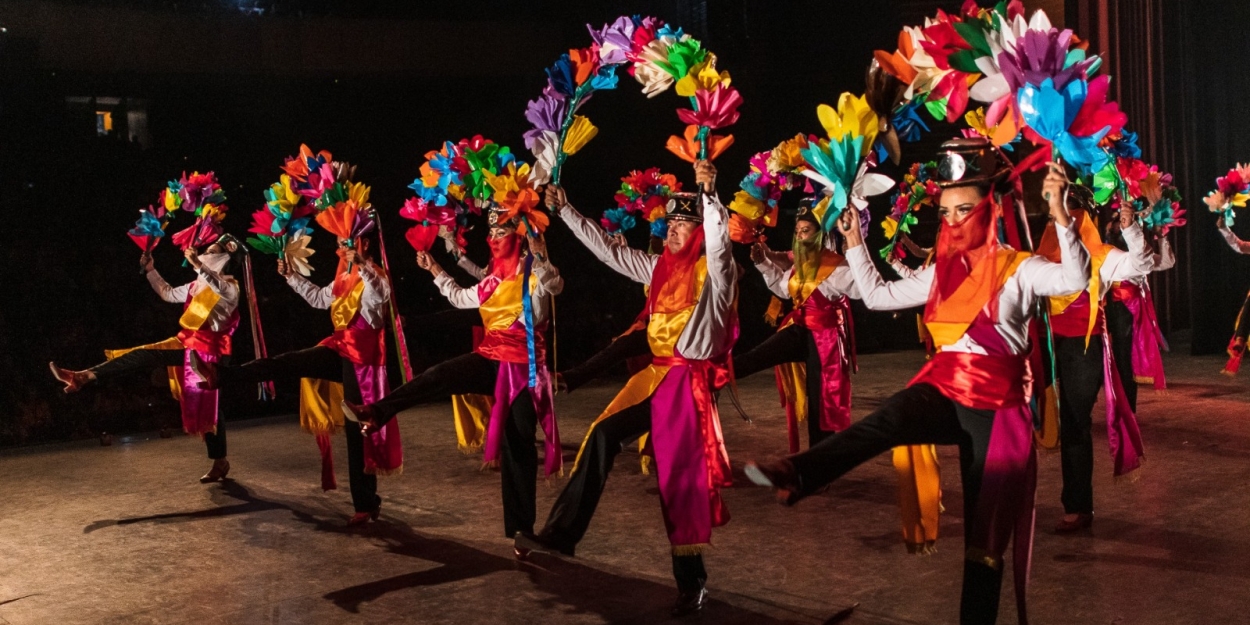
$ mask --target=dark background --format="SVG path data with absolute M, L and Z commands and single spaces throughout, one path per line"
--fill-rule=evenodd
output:
M 958 11 L 958 3 L 912 0 L 767 2 L 763 0 L 576 2 L 571 0 L 450 2 L 81 0 L 77 2 L 11 1 L 0 8 L 0 141 L 0 286 L 0 446 L 177 425 L 177 409 L 159 375 L 129 379 L 66 397 L 45 369 L 49 360 L 80 369 L 100 361 L 103 349 L 149 343 L 175 334 L 179 308 L 159 301 L 137 269 L 138 249 L 124 236 L 138 209 L 153 202 L 166 180 L 190 170 L 215 170 L 229 197 L 228 231 L 243 233 L 285 158 L 305 143 L 360 166 L 356 178 L 373 186 L 372 200 L 382 216 L 399 301 L 416 370 L 469 349 L 475 311 L 453 311 L 416 267 L 397 212 L 426 152 L 446 140 L 481 134 L 524 154 L 525 106 L 545 85 L 544 67 L 569 48 L 589 45 L 585 23 L 600 25 L 626 13 L 652 14 L 683 27 L 716 53 L 745 99 L 734 146 L 718 160 L 720 196 L 727 202 L 747 168 L 748 157 L 798 132 L 820 132 L 814 109 L 844 91 L 863 92 L 863 73 L 873 49 L 894 49 L 901 25 L 919 23 L 937 7 Z M 1222 349 L 1249 281 L 1246 262 L 1223 247 L 1199 198 L 1233 162 L 1250 129 L 1242 114 L 1249 87 L 1236 70 L 1238 29 L 1250 12 L 1241 2 L 1055 0 L 1026 4 L 1029 12 L 1043 5 L 1057 25 L 1066 21 L 1106 56 L 1132 127 L 1142 131 L 1146 155 L 1177 174 L 1193 223 L 1179 233 L 1180 268 L 1155 279 L 1160 308 L 1167 330 L 1193 329 L 1192 350 L 1205 354 Z M 674 112 L 685 102 L 670 92 L 648 101 L 624 74 L 617 91 L 598 94 L 584 109 L 601 133 L 565 167 L 570 200 L 591 217 L 612 204 L 612 194 L 627 171 L 656 165 L 690 182 L 690 166 L 663 150 L 664 140 L 683 129 Z M 642 290 L 598 264 L 558 223 L 549 232 L 551 250 L 568 283 L 557 304 L 559 368 L 585 359 L 628 325 L 642 305 Z M 327 313 L 310 309 L 273 273 L 274 258 L 253 252 L 262 319 L 271 354 L 310 346 L 331 332 Z M 914 316 L 863 312 L 856 319 L 860 351 L 917 348 Z M 773 331 L 760 320 L 769 295 L 750 268 L 741 293 L 742 349 L 751 347 Z M 224 399 L 228 419 L 294 409 L 294 389 L 280 389 L 278 402 L 264 406 L 243 392 Z M 192 278 L 168 241 L 157 249 L 157 268 L 174 285 Z M 317 232 L 314 282 L 332 278 L 332 241 Z M 904 164 L 928 158 L 935 143 L 951 135 L 936 129 L 926 142 L 905 147 Z M 237 359 L 252 358 L 246 322 L 235 335 Z M 97 135 L 96 110 L 113 113 L 114 131 Z M 772 243 L 787 247 L 789 222 L 783 222 Z M 475 240 L 470 256 L 485 263 L 484 245 Z

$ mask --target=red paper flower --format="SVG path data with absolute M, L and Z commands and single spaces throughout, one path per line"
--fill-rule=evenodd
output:
M 683 123 L 717 129 L 730 126 L 738 120 L 740 115 L 737 109 L 744 102 L 737 90 L 732 87 L 718 87 L 712 91 L 700 90 L 695 93 L 695 102 L 696 110 L 680 109 L 676 112 Z

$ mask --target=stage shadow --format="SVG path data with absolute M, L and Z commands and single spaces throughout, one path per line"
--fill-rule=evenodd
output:
M 575 560 L 539 555 L 524 563 L 449 540 L 422 536 L 399 524 L 376 526 L 372 538 L 386 540 L 388 552 L 439 564 L 435 568 L 368 582 L 327 593 L 323 596 L 345 611 L 356 613 L 365 604 L 397 591 L 448 584 L 501 572 L 523 571 L 534 585 L 534 594 L 543 596 L 525 611 L 531 615 L 553 610 L 561 614 L 592 614 L 614 623 L 653 623 L 670 621 L 669 610 L 677 592 L 673 585 L 606 572 L 581 564 Z M 725 602 L 713 588 L 710 601 L 702 616 L 705 622 L 732 624 L 822 623 L 828 616 L 819 617 L 778 605 L 776 611 L 793 613 L 793 618 L 779 618 Z M 761 603 L 757 599 L 741 598 L 746 602 Z M 499 614 L 500 621 L 507 620 L 507 614 Z
M 313 515 L 285 504 L 260 498 L 253 494 L 250 490 L 234 480 L 227 479 L 222 481 L 212 495 L 214 501 L 234 500 L 241 502 L 233 505 L 220 505 L 212 508 L 166 513 L 132 518 L 96 520 L 83 528 L 83 533 L 88 534 L 107 527 L 122 526 L 143 523 L 177 523 L 192 522 L 274 510 L 287 510 L 299 521 L 316 526 L 320 531 L 345 531 L 344 527 L 318 518 Z

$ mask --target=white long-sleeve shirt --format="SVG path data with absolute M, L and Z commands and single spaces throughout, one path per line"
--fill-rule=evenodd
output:
M 1250 254 L 1250 243 L 1243 241 L 1236 236 L 1226 225 L 1218 229 L 1229 246 L 1236 252 L 1240 254 Z
M 475 264 L 467 255 L 461 254 L 457 261 L 457 265 L 477 281 L 484 279 L 486 275 L 486 269 Z
M 213 271 L 206 266 L 202 266 L 197 272 L 197 279 L 178 287 L 171 287 L 155 269 L 145 274 L 155 292 L 165 301 L 170 303 L 185 304 L 189 298 L 197 295 L 204 289 L 210 289 L 218 295 L 219 299 L 209 315 L 202 329 L 214 332 L 226 332 L 229 328 L 229 322 L 238 305 L 240 292 L 237 283 Z
M 859 292 L 855 286 L 854 278 L 848 265 L 844 262 L 835 267 L 831 274 L 827 277 L 817 286 L 817 290 L 827 298 L 833 300 L 845 295 L 853 299 L 859 299 Z M 794 271 L 794 267 L 783 268 L 766 255 L 761 262 L 755 264 L 762 275 L 769 290 L 775 295 L 784 299 L 790 299 L 789 283 Z
M 371 261 L 357 264 L 364 285 L 359 313 L 372 328 L 379 329 L 384 328 L 387 318 L 387 305 L 391 296 L 390 284 Z M 329 309 L 334 300 L 333 283 L 320 288 L 296 272 L 286 278 L 288 285 L 314 308 Z
M 706 360 L 726 354 L 732 346 L 733 307 L 737 291 L 737 268 L 733 259 L 728 227 L 728 213 L 717 197 L 703 195 L 703 209 L 707 278 L 695 308 L 676 345 L 676 353 L 687 359 Z M 599 259 L 617 272 L 634 281 L 646 285 L 651 283 L 653 271 L 660 257 L 643 251 L 612 244 L 606 234 L 598 224 L 580 214 L 569 204 L 555 211 L 580 241 Z
M 1087 288 L 1090 268 L 1090 256 L 1071 228 L 1056 227 L 1061 253 L 1061 263 L 1054 263 L 1038 256 L 1030 256 L 1022 261 L 1013 275 L 1007 279 L 1000 292 L 995 328 L 1005 341 L 1013 354 L 1025 354 L 1029 348 L 1028 322 L 1034 312 L 1041 297 L 1070 295 Z M 911 277 L 887 283 L 882 279 L 873 262 L 866 246 L 861 245 L 847 251 L 846 257 L 865 305 L 871 310 L 898 310 L 922 306 L 928 301 L 936 269 L 935 264 L 921 269 Z M 942 348 L 946 351 L 986 354 L 986 350 L 966 334 L 953 344 Z
M 1110 249 L 1100 269 L 1099 276 L 1102 283 L 1100 293 L 1104 296 L 1109 290 L 1111 282 L 1128 281 L 1146 277 L 1155 267 L 1155 260 L 1145 243 L 1144 234 L 1139 224 L 1135 222 L 1128 228 L 1122 229 L 1121 233 L 1128 248 L 1127 252 L 1116 248 Z
M 547 295 L 558 295 L 562 292 L 564 283 L 557 268 L 549 262 L 541 262 L 536 260 L 532 266 L 533 276 L 537 279 L 532 292 L 532 301 L 534 308 L 534 320 L 536 325 L 540 325 L 548 319 L 550 312 L 550 299 Z M 475 309 L 481 306 L 477 286 L 460 287 L 447 272 L 442 272 L 434 280 L 436 286 L 454 307 L 462 309 Z M 524 271 L 523 262 L 518 268 L 518 275 Z M 481 275 L 486 276 L 484 270 Z

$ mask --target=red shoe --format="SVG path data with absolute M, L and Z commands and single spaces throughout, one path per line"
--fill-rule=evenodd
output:
M 349 527 L 357 526 L 365 524 L 371 521 L 377 521 L 380 515 L 380 506 L 372 511 L 361 512 L 357 512 L 348 520 L 347 525 Z
M 88 372 L 80 371 L 74 371 L 58 367 L 54 362 L 49 362 L 49 367 L 55 379 L 65 385 L 63 391 L 67 394 L 77 392 L 94 378 Z
M 198 480 L 202 483 L 210 483 L 222 481 L 227 475 L 230 469 L 230 465 L 228 461 L 224 459 L 219 459 L 214 461 L 213 467 L 209 471 Z
M 1059 523 L 1055 526 L 1055 532 L 1060 534 L 1067 533 L 1071 533 L 1082 530 L 1089 529 L 1092 525 L 1093 513 L 1077 513 L 1072 515 L 1066 515 L 1060 519 Z

